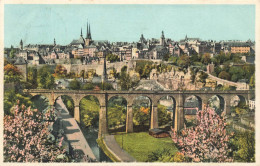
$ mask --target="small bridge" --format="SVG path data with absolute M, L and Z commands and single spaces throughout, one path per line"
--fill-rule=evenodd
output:
M 203 104 L 207 104 L 209 99 L 214 96 L 217 96 L 222 103 L 223 109 L 225 114 L 228 115 L 230 114 L 231 99 L 235 96 L 237 96 L 243 101 L 248 102 L 254 95 L 254 90 L 246 90 L 224 91 L 99 91 L 77 90 L 58 90 L 36 89 L 29 90 L 24 90 L 24 92 L 36 97 L 38 95 L 44 96 L 48 99 L 51 106 L 53 106 L 57 98 L 64 95 L 71 97 L 74 103 L 74 118 L 80 123 L 80 111 L 79 106 L 81 99 L 87 96 L 95 96 L 99 101 L 100 106 L 99 117 L 99 137 L 104 134 L 108 133 L 107 118 L 107 104 L 109 100 L 113 97 L 118 96 L 125 98 L 127 102 L 126 132 L 133 132 L 133 113 L 132 106 L 135 98 L 142 96 L 148 97 L 150 101 L 151 105 L 151 115 L 150 128 L 158 128 L 158 120 L 157 105 L 159 104 L 159 100 L 164 97 L 167 96 L 171 97 L 174 103 L 173 118 L 173 126 L 175 130 L 181 130 L 184 126 L 184 105 L 185 99 L 191 96 L 196 96 L 199 102 L 199 109 L 201 109 Z

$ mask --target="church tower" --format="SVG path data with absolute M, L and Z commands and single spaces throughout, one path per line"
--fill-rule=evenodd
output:
M 164 31 L 162 31 L 162 34 L 160 40 L 160 45 L 165 46 L 165 42 Z
M 23 42 L 21 38 L 20 45 L 20 50 L 23 50 Z
M 56 46 L 56 41 L 54 37 L 54 46 Z
M 85 45 L 88 46 L 91 44 L 92 40 L 91 33 L 90 25 L 91 24 L 87 23 L 87 30 L 86 37 L 85 41 L 86 41 Z

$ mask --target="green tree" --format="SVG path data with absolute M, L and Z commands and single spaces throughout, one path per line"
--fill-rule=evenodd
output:
M 27 82 L 31 83 L 30 84 L 30 87 L 28 87 L 33 89 L 37 88 L 38 84 L 37 86 L 37 69 L 34 67 L 28 67 L 27 74 Z
M 179 60 L 177 61 L 177 65 L 183 68 L 187 68 L 190 64 L 190 61 L 189 56 L 185 55 L 181 55 L 183 56 L 180 56 Z
M 208 74 L 204 72 L 200 72 L 199 79 L 200 82 L 205 83 L 206 83 L 206 80 L 208 76 Z
M 37 75 L 37 82 L 39 87 L 45 89 L 53 89 L 55 84 L 53 75 L 52 74 L 51 68 L 48 66 L 46 65 L 44 66 L 38 70 Z
M 143 126 L 141 127 L 148 126 L 149 126 L 150 118 L 150 110 L 149 108 L 141 107 L 134 107 L 133 110 L 133 121 L 134 125 L 139 126 Z
M 4 79 L 6 83 L 13 82 L 19 83 L 22 77 L 21 73 L 16 66 L 15 66 L 11 64 L 8 64 L 4 66 Z
M 82 87 L 83 90 L 93 90 L 94 89 L 94 85 L 91 83 L 85 83 Z
M 81 86 L 80 82 L 78 80 L 74 79 L 69 83 L 69 88 L 73 90 L 79 90 Z
M 222 79 L 229 80 L 230 80 L 230 74 L 225 71 L 223 71 L 219 73 L 218 77 Z
M 113 54 L 109 54 L 106 56 L 106 60 L 110 61 L 111 63 L 114 62 L 120 61 L 120 60 L 119 56 Z
M 243 132 L 241 133 L 237 133 L 232 141 L 232 142 L 235 146 L 237 149 L 234 154 L 234 157 L 236 161 L 247 162 L 255 162 L 255 133 L 253 132 Z
M 251 88 L 255 88 L 255 72 L 251 77 L 250 79 L 250 83 L 249 84 Z
M 85 96 L 80 102 L 80 112 L 81 122 L 87 127 L 93 126 L 97 127 L 98 126 L 99 112 L 100 108 L 98 100 L 93 96 Z
M 55 71 L 54 75 L 59 78 L 63 78 L 67 75 L 67 71 L 65 67 L 61 65 L 57 65 Z
M 108 124 L 109 128 L 113 128 L 114 129 L 119 128 L 123 126 L 125 126 L 126 120 L 126 107 L 124 106 L 119 105 L 115 105 L 112 107 L 108 107 L 108 111 L 107 115 L 108 119 Z
M 18 103 L 19 106 L 24 105 L 27 107 L 31 105 L 32 104 L 30 96 L 26 95 L 22 93 L 16 92 L 13 90 L 6 90 L 8 91 L 4 91 L 4 113 L 5 115 L 9 115 L 12 114 L 11 108 L 15 105 L 17 105 Z
M 210 54 L 208 53 L 206 53 L 202 55 L 202 60 L 201 58 L 202 63 L 206 65 L 207 64 L 211 63 L 211 61 Z
M 165 125 L 166 124 L 170 122 L 171 120 L 171 116 L 167 111 L 167 107 L 163 105 L 159 104 L 158 105 L 158 120 L 159 126 Z

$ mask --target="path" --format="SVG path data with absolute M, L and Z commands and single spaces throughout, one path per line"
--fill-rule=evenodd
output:
M 120 147 L 116 141 L 114 137 L 114 135 L 107 135 L 106 137 L 105 135 L 104 141 L 109 150 L 112 151 L 113 154 L 123 162 L 136 162 L 136 160 Z
M 62 126 L 64 130 L 64 133 L 68 141 L 73 148 L 74 149 L 78 149 L 83 151 L 86 156 L 87 154 L 90 158 L 95 159 L 97 159 L 96 158 L 88 144 L 81 130 L 76 121 L 69 113 L 69 112 L 64 104 L 61 99 L 61 97 L 59 97 L 56 102 L 56 104 L 55 106 L 57 110 L 61 112 L 61 114 L 60 114 Z

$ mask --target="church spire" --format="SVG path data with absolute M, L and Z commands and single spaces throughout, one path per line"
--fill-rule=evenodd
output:
M 89 29 L 88 28 L 88 21 L 87 24 L 87 29 L 86 38 L 88 38 Z
M 106 53 L 104 56 L 103 72 L 102 77 L 101 76 L 103 89 L 104 91 L 104 83 L 106 82 L 107 76 L 106 63 Z
M 91 38 L 91 34 L 90 23 L 89 25 L 89 39 L 93 39 Z
M 23 42 L 21 38 L 20 45 L 20 49 L 23 50 Z
M 80 34 L 81 38 L 83 36 L 82 33 L 82 27 L 81 30 L 81 36 Z
M 56 41 L 54 37 L 54 46 L 56 46 Z

